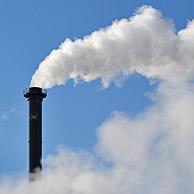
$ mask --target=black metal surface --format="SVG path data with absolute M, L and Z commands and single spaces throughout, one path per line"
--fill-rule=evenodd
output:
M 42 158 L 42 103 L 43 99 L 47 96 L 46 91 L 41 89 L 41 88 L 36 87 L 32 87 L 30 88 L 25 90 L 24 93 L 24 97 L 28 98 L 29 104 L 29 173 L 35 173 L 36 171 L 40 171 L 42 168 L 41 160 Z

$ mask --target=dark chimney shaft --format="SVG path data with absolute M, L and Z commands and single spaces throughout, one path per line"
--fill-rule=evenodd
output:
M 46 99 L 47 94 L 45 90 L 42 90 L 42 88 L 36 87 L 29 87 L 31 88 L 25 90 L 24 93 L 24 97 L 28 98 L 29 104 L 29 173 L 35 173 L 36 171 L 40 171 L 42 168 L 41 160 L 42 158 L 42 102 L 45 97 Z

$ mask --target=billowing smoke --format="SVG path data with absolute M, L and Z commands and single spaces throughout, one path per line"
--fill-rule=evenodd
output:
M 90 35 L 74 41 L 67 39 L 62 43 L 58 49 L 52 51 L 50 55 L 41 63 L 38 69 L 32 77 L 31 86 L 37 86 L 45 88 L 49 88 L 56 85 L 65 84 L 69 79 L 73 79 L 76 84 L 80 80 L 87 82 L 100 78 L 104 86 L 107 87 L 111 81 L 117 82 L 122 78 L 137 72 L 149 78 L 159 78 L 163 80 L 186 79 L 184 78 L 191 79 L 194 75 L 194 21 L 190 22 L 187 27 L 177 33 L 174 28 L 172 21 L 164 19 L 159 11 L 147 6 L 143 6 L 136 12 L 134 16 L 128 19 L 123 19 L 119 21 L 115 21 L 112 25 L 98 31 L 94 32 Z
M 187 28 L 176 33 L 171 22 L 162 18 L 160 12 L 150 7 L 143 6 L 132 18 L 115 22 L 109 27 L 93 33 L 82 40 L 71 41 L 67 40 L 61 45 L 59 49 L 52 52 L 42 63 L 32 79 L 32 85 L 48 88 L 58 84 L 63 84 L 69 79 L 90 81 L 100 77 L 105 87 L 112 81 L 117 82 L 122 77 L 137 72 L 145 76 L 149 79 L 155 78 L 160 79 L 160 83 L 150 97 L 153 102 L 145 111 L 132 117 L 123 112 L 113 112 L 97 130 L 97 136 L 96 151 L 94 155 L 85 151 L 77 152 L 61 148 L 57 154 L 47 157 L 44 162 L 46 166 L 41 176 L 34 182 L 30 182 L 24 178 L 17 180 L 4 179 L 0 186 L 0 194 L 97 194 L 101 193 L 114 194 L 194 194 L 194 118 L 194 86 L 193 82 L 194 56 L 194 22 L 190 22 Z
M 42 173 L 42 176 L 36 181 L 30 183 L 25 179 L 17 181 L 5 180 L 0 186 L 0 194 L 71 194 L 97 194 L 101 193 L 114 194 L 194 194 L 194 167 L 193 163 L 194 159 L 194 121 L 193 117 L 194 113 L 194 87 L 193 83 L 183 82 L 176 85 L 163 82 L 153 94 L 153 105 L 149 107 L 146 111 L 130 118 L 125 113 L 119 112 L 114 112 L 97 130 L 98 140 L 96 146 L 96 156 L 93 156 L 88 153 L 83 151 L 78 153 L 74 151 L 61 148 L 57 154 L 48 157 L 45 162 L 47 166 Z

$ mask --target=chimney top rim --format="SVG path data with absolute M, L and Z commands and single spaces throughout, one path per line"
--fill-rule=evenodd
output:
M 24 97 L 28 98 L 32 96 L 37 96 L 38 98 L 38 96 L 42 98 L 46 98 L 47 94 L 47 90 L 43 89 L 39 87 L 30 87 L 28 88 L 27 88 L 23 91 Z

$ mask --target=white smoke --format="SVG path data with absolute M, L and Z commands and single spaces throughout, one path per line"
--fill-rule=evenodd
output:
M 177 33 L 174 28 L 172 21 L 164 19 L 159 11 L 149 6 L 143 6 L 136 12 L 134 16 L 128 19 L 123 19 L 119 21 L 115 21 L 112 25 L 98 31 L 94 32 L 90 35 L 74 41 L 67 39 L 62 43 L 58 49 L 52 51 L 50 55 L 41 63 L 38 69 L 32 77 L 31 86 L 37 86 L 45 88 L 49 88 L 56 85 L 65 84 L 69 79 L 73 79 L 76 83 L 80 80 L 87 82 L 100 78 L 104 86 L 107 87 L 111 81 L 117 82 L 119 77 L 131 75 L 132 73 L 137 72 L 149 78 L 159 78 L 164 80 L 185 79 L 193 78 L 194 74 L 194 21 L 190 22 L 187 27 Z
M 160 12 L 150 7 L 143 6 L 131 19 L 114 22 L 112 26 L 94 33 L 82 40 L 71 41 L 67 39 L 59 49 L 52 52 L 50 56 L 43 61 L 32 79 L 32 86 L 51 87 L 57 84 L 62 84 L 69 79 L 90 81 L 100 77 L 106 87 L 112 81 L 117 81 L 117 77 L 122 75 L 126 76 L 136 71 L 149 78 L 157 78 L 162 80 L 157 88 L 150 97 L 154 103 L 143 112 L 131 117 L 122 112 L 114 112 L 97 130 L 97 136 L 96 151 L 94 156 L 84 151 L 78 153 L 63 148 L 55 155 L 51 155 L 45 160 L 46 168 L 38 179 L 32 183 L 25 179 L 13 180 L 4 180 L 0 185 L 0 194 L 97 194 L 101 193 L 112 194 L 194 194 L 194 188 L 194 118 L 194 86 L 193 80 L 194 54 L 194 22 L 190 22 L 187 28 L 177 33 L 173 30 L 172 22 L 162 19 Z
M 153 105 L 143 112 L 131 118 L 124 113 L 120 112 L 113 113 L 97 130 L 98 140 L 96 146 L 96 156 L 93 156 L 86 152 L 77 153 L 63 148 L 55 155 L 49 156 L 45 162 L 47 166 L 38 180 L 30 183 L 25 179 L 17 181 L 4 181 L 0 186 L 0 194 L 71 194 L 97 194 L 101 193 L 112 194 L 183 194 L 194 194 L 194 167 L 193 163 L 194 159 L 194 121 L 193 117 L 194 113 L 194 83 L 182 82 L 177 84 L 167 82 L 163 82 L 153 94 Z M 96 157 L 101 159 L 106 162 L 106 165 L 98 160 Z

